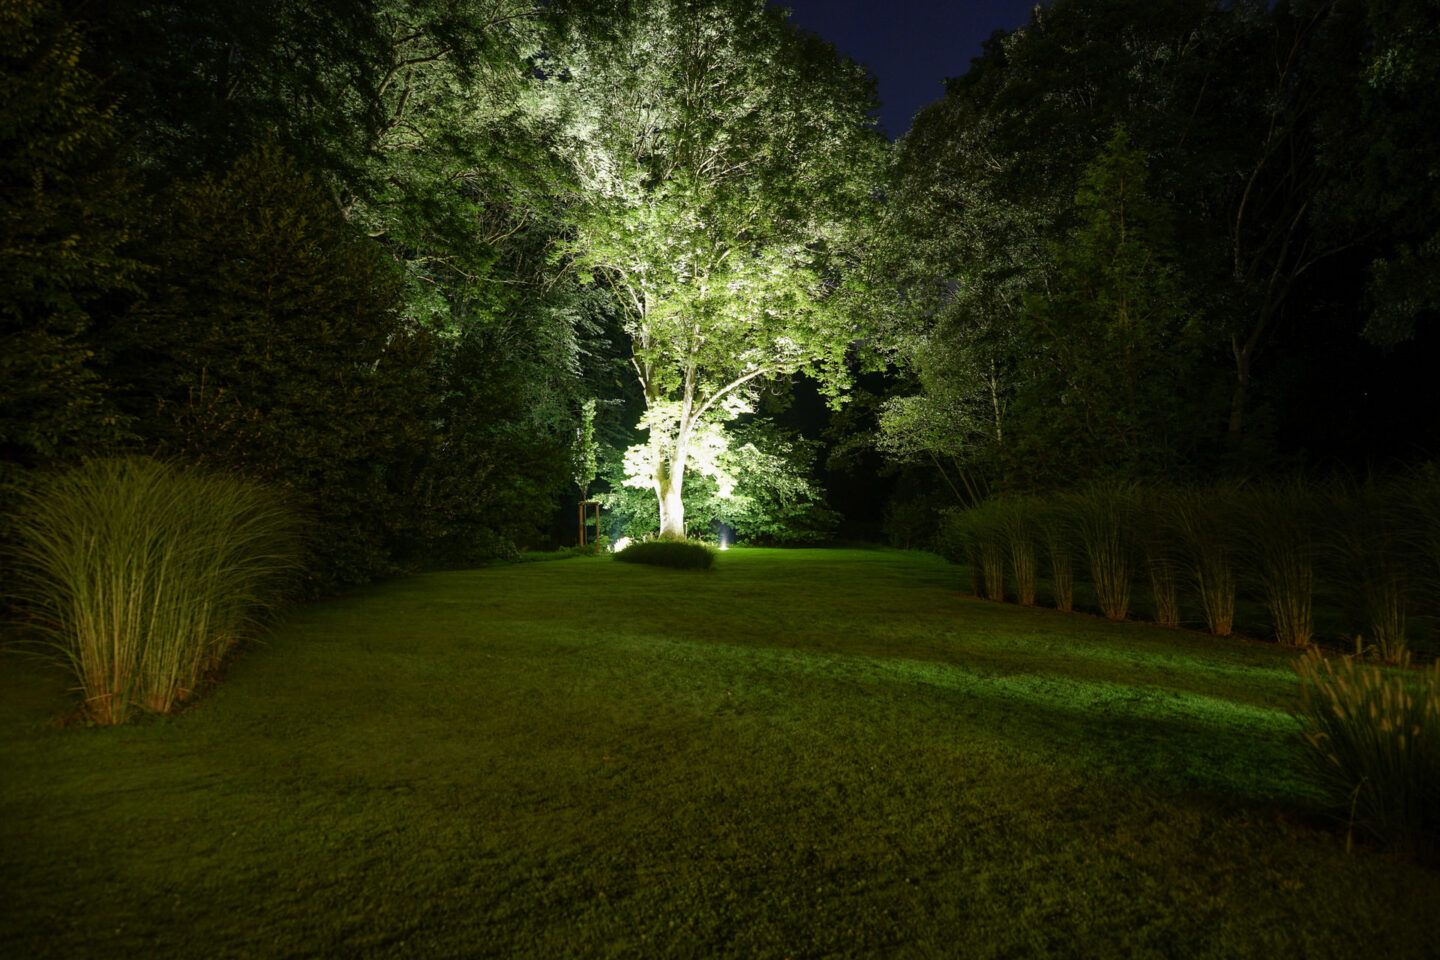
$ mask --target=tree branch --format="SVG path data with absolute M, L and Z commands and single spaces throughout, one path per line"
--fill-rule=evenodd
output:
M 717 390 L 698 407 L 693 416 L 697 420 L 712 408 L 717 401 L 747 383 L 763 375 L 775 372 L 775 367 L 760 367 L 731 381 Z

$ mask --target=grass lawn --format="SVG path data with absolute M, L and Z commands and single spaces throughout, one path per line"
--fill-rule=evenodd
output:
M 226 681 L 186 714 L 121 729 L 57 726 L 72 701 L 64 674 L 18 655 L 0 658 L 0 957 L 565 956 L 1012 956 L 1415 957 L 1439 955 L 1440 875 L 1363 848 L 1346 854 L 1343 830 L 1322 819 L 1300 774 L 1289 654 L 1270 646 L 988 603 L 960 595 L 955 569 L 928 555 L 883 551 L 730 551 L 706 574 L 584 559 L 425 575 L 295 610 L 266 642 L 241 654 Z

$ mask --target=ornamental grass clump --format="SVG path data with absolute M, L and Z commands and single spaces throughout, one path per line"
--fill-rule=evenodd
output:
M 1134 562 L 1134 519 L 1136 491 L 1132 484 L 1098 483 L 1084 488 L 1072 497 L 1076 535 L 1087 556 L 1092 584 L 1102 613 L 1111 620 L 1124 620 L 1128 614 Z
M 1385 663 L 1396 664 L 1405 656 L 1407 648 L 1407 567 L 1411 558 L 1405 554 L 1407 516 L 1400 489 L 1370 480 L 1362 484 L 1335 482 L 1324 493 L 1324 537 L 1326 558 L 1335 584 L 1344 590 L 1363 625 L 1361 630 L 1372 652 Z
M 1069 513 L 1063 500 L 1059 503 L 1051 506 L 1040 513 L 1037 522 L 1040 537 L 1044 544 L 1049 566 L 1052 596 L 1057 610 L 1067 612 L 1073 611 L 1074 591 L 1074 535 Z
M 981 504 L 967 511 L 977 548 L 985 598 L 1002 603 L 1006 598 L 1006 572 L 1009 547 L 1004 521 L 1004 513 L 998 502 L 992 500 Z
M 714 565 L 715 552 L 705 544 L 686 540 L 657 539 L 632 543 L 613 555 L 616 560 L 629 563 L 637 563 L 676 569 L 709 569 Z
M 1177 556 L 1181 568 L 1193 587 L 1209 632 L 1216 636 L 1230 636 L 1233 630 L 1236 600 L 1236 583 L 1231 512 L 1236 492 L 1227 488 L 1212 489 L 1179 491 L 1170 497 L 1168 506 L 1171 522 L 1176 536 Z
M 1175 496 L 1168 491 L 1150 490 L 1142 493 L 1137 502 L 1137 529 L 1150 585 L 1156 624 L 1168 627 L 1180 626 L 1179 589 L 1182 568 L 1178 546 L 1178 534 L 1175 528 L 1173 503 Z
M 1422 672 L 1404 668 L 1385 668 L 1348 658 L 1332 662 L 1312 650 L 1296 664 L 1303 686 L 1299 719 L 1303 726 L 1312 770 L 1337 813 L 1398 849 L 1433 861 L 1440 853 L 1440 663 Z
M 1313 636 L 1313 596 L 1315 561 L 1317 550 L 1315 531 L 1319 519 L 1315 496 L 1301 481 L 1294 481 L 1246 491 L 1241 498 L 1237 517 L 1243 531 L 1243 558 L 1262 590 L 1277 642 L 1284 646 L 1304 647 L 1309 645 Z
M 121 724 L 138 709 L 164 714 L 189 697 L 239 640 L 250 634 L 283 596 L 298 567 L 299 548 L 295 519 L 272 491 L 250 483 L 142 458 L 99 459 L 40 481 L 18 504 L 14 556 L 17 599 L 71 664 L 81 687 L 87 718 L 98 724 Z
M 997 522 L 1015 580 L 1017 601 L 1023 605 L 1034 605 L 1036 601 L 1037 563 L 1037 553 L 1036 544 L 1038 536 L 1035 505 L 1029 499 L 1015 497 L 998 500 L 996 504 Z

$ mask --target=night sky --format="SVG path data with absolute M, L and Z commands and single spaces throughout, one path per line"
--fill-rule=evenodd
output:
M 775 5 L 793 10 L 793 22 L 831 41 L 841 52 L 868 66 L 878 78 L 882 106 L 881 117 L 885 131 L 892 139 L 905 133 L 917 109 L 941 97 L 945 78 L 963 75 L 981 43 L 997 29 L 1012 29 L 1025 23 L 1038 0 L 772 0 Z

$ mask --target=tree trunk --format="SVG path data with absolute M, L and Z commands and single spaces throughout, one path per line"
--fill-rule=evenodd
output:
M 676 434 L 672 455 L 668 458 L 661 454 L 658 458 L 655 486 L 658 500 L 660 525 L 659 536 L 663 539 L 684 539 L 686 534 L 682 494 L 684 477 L 688 458 L 689 425 L 683 421 Z
M 1252 337 L 1244 346 L 1232 340 L 1234 357 L 1236 362 L 1236 378 L 1232 396 L 1230 414 L 1228 422 L 1228 438 L 1231 443 L 1238 443 L 1243 434 L 1246 405 L 1251 378 L 1251 369 L 1256 337 Z
M 662 539 L 684 539 L 686 535 L 684 517 L 684 507 L 682 498 L 683 478 L 683 467 L 676 471 L 669 462 L 662 460 L 657 473 L 655 489 L 657 494 L 659 508 L 660 528 L 659 534 Z

